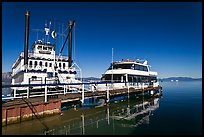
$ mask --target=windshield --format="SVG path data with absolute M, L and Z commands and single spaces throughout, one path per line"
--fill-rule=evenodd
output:
M 130 69 L 142 71 L 146 71 L 147 73 L 148 69 L 147 66 L 140 65 L 136 64 L 113 64 L 113 69 Z M 112 70 L 112 65 L 111 65 L 108 70 Z
M 134 64 L 114 64 L 113 67 L 113 69 L 130 69 L 134 68 Z M 110 71 L 112 68 L 112 64 L 109 68 Z

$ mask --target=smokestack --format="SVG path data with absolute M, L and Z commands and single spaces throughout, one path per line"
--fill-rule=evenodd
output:
M 72 64 L 72 23 L 74 22 L 70 21 L 69 22 L 69 28 L 70 32 L 69 37 L 69 42 L 68 55 L 69 53 L 68 62 L 70 68 Z
M 26 11 L 25 18 L 25 32 L 24 47 L 24 65 L 26 65 L 27 67 L 28 63 L 28 47 L 29 33 L 29 20 L 30 12 L 28 11 Z

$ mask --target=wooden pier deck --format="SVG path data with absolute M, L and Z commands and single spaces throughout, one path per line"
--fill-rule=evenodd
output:
M 64 103 L 69 102 L 82 101 L 81 103 L 83 103 L 82 98 L 82 93 L 77 92 L 79 93 L 70 93 L 55 95 L 49 95 L 47 98 L 47 102 L 45 102 L 45 97 L 37 97 L 16 99 L 4 102 L 2 102 L 2 126 L 4 126 L 8 124 L 16 123 L 27 120 L 30 120 L 38 116 L 43 117 L 58 114 L 62 113 L 61 112 L 61 105 Z M 121 95 L 125 95 L 135 93 L 140 93 L 148 91 L 161 89 L 160 85 L 157 87 L 150 87 L 141 89 L 129 88 L 119 89 L 113 90 L 105 91 L 84 92 L 84 98 L 91 98 L 95 97 L 99 98 L 103 98 L 107 101 L 109 97 Z

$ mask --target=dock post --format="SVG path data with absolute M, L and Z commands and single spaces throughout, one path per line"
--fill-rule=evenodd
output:
M 64 96 L 66 93 L 66 85 L 64 85 Z
M 144 81 L 142 84 L 142 89 L 144 89 Z
M 83 105 L 84 102 L 84 84 L 82 84 L 82 100 L 81 101 Z
M 129 82 L 127 85 L 128 93 L 129 95 Z
M 45 102 L 47 102 L 47 84 L 45 87 Z
M 16 88 L 14 88 L 14 99 L 16 96 Z
M 27 98 L 29 98 L 29 87 L 27 87 Z
M 107 98 L 106 102 L 109 102 L 109 87 L 106 83 L 107 94 Z

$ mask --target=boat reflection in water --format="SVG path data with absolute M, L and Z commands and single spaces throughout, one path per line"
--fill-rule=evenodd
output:
M 157 94 L 153 95 L 145 94 L 147 95 L 136 95 L 134 94 L 132 95 L 115 97 L 110 99 L 110 103 L 106 105 L 99 104 L 94 106 L 93 104 L 97 102 L 103 102 L 102 99 L 87 99 L 85 103 L 88 102 L 92 102 L 92 106 L 91 103 L 89 108 L 87 104 L 79 107 L 75 104 L 75 108 L 70 108 L 67 110 L 63 110 L 62 115 L 44 119 L 43 122 L 49 127 L 49 131 L 43 131 L 42 124 L 38 121 L 39 126 L 37 126 L 37 122 L 35 123 L 24 125 L 24 130 L 21 129 L 21 133 L 16 128 L 16 133 L 9 130 L 7 125 L 7 131 L 13 134 L 40 134 L 57 135 L 61 135 L 65 134 L 67 135 L 84 134 L 88 135 L 89 134 L 104 134 L 102 135 L 109 134 L 131 134 L 134 130 L 136 128 L 143 124 L 149 124 L 150 120 L 149 120 L 153 113 L 159 106 L 159 100 L 161 96 Z M 8 134 L 10 133 L 5 133 L 5 129 L 3 129 L 3 134 Z M 40 126 L 41 128 L 37 130 Z M 32 127 L 35 125 L 35 128 Z M 24 123 L 19 123 L 22 124 Z

